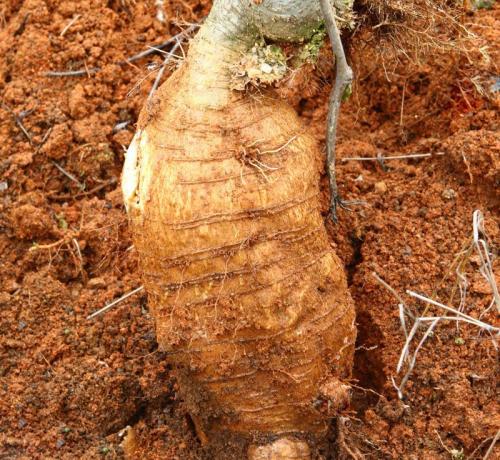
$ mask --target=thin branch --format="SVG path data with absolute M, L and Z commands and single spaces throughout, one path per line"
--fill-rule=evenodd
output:
M 52 161 L 52 162 L 57 169 L 68 178 L 77 184 L 82 191 L 85 187 L 76 177 L 67 171 L 55 161 Z
M 90 74 L 94 74 L 100 72 L 102 69 L 99 67 L 96 67 L 92 68 L 85 68 L 80 70 L 66 71 L 51 71 L 44 73 L 44 76 L 49 77 L 65 77 L 80 76 L 84 76 Z
M 175 53 L 181 46 L 181 41 L 177 39 L 177 43 L 173 46 L 171 51 L 167 54 L 161 67 L 156 77 L 152 87 L 148 96 L 148 101 L 151 100 L 158 87 L 160 83 L 166 68 L 171 59 L 175 57 Z
M 182 38 L 184 39 L 200 26 L 199 24 L 192 24 L 185 30 L 167 40 L 156 45 L 150 46 L 145 50 L 122 61 L 115 62 L 116 65 L 122 66 L 131 63 L 158 52 Z M 101 67 L 95 67 L 91 68 L 68 71 L 50 71 L 45 73 L 44 76 L 49 77 L 76 77 L 99 73 L 102 69 Z
M 69 194 L 53 195 L 48 195 L 48 198 L 55 201 L 63 201 L 71 199 L 75 199 L 87 196 L 92 195 L 100 191 L 109 186 L 117 183 L 117 179 L 113 176 L 112 178 L 99 185 L 89 190 L 80 192 L 74 195 Z
M 338 120 L 342 101 L 345 90 L 352 84 L 353 77 L 353 73 L 347 62 L 339 31 L 336 22 L 336 17 L 334 8 L 329 0 L 320 0 L 320 4 L 325 21 L 335 58 L 336 74 L 335 83 L 330 96 L 329 105 L 329 111 L 327 125 L 327 138 L 326 142 L 327 158 L 327 170 L 329 178 L 330 188 L 330 214 L 333 221 L 337 222 L 337 205 L 342 207 L 345 203 L 339 198 L 337 185 L 335 164 L 336 158 L 336 141 Z
M 195 30 L 200 27 L 200 24 L 192 24 L 186 29 L 178 34 L 163 42 L 157 45 L 151 45 L 148 49 L 141 52 L 129 58 L 125 61 L 120 62 L 123 63 L 130 63 L 141 59 L 147 56 L 155 53 L 178 41 L 178 39 L 183 38 L 189 35 Z
M 64 27 L 59 36 L 62 38 L 71 27 L 81 16 L 82 15 L 78 14 L 71 20 L 70 20 L 68 24 Z
M 144 286 L 140 286 L 140 287 L 126 294 L 107 305 L 99 310 L 93 313 L 86 317 L 87 321 L 88 320 L 92 319 L 106 312 L 116 305 L 120 303 L 135 294 L 140 292 L 144 290 Z
M 467 321 L 477 326 L 490 332 L 500 332 L 500 328 L 491 325 L 483 322 L 464 313 L 443 304 L 434 300 L 421 295 L 410 290 L 406 290 L 407 294 L 411 296 L 420 300 L 438 307 L 446 311 L 450 312 Z
M 6 110 L 13 116 L 15 123 L 16 123 L 31 145 L 33 145 L 32 137 L 31 136 L 29 132 L 25 127 L 22 122 L 22 117 L 21 117 L 15 113 L 12 109 L 5 104 L 4 103 L 0 103 L 2 107 Z M 31 111 L 28 112 L 31 113 Z
M 399 390 L 401 393 L 405 386 L 416 364 L 417 356 L 421 348 L 424 344 L 437 325 L 440 320 L 439 316 L 433 320 L 424 334 L 422 338 L 418 344 L 414 352 L 410 362 L 408 366 L 408 370 L 401 381 L 399 386 Z M 415 324 L 419 323 L 421 321 L 417 320 Z
M 486 243 L 485 238 L 480 238 L 480 235 L 486 235 L 484 227 L 484 217 L 480 210 L 475 210 L 473 214 L 473 241 L 481 260 L 481 264 L 480 271 L 483 276 L 488 282 L 493 292 L 493 296 L 497 307 L 497 310 L 500 314 L 500 296 L 495 276 L 493 272 L 493 267 L 487 242 Z
M 394 288 L 393 288 L 379 276 L 376 272 L 372 272 L 372 276 L 383 286 L 390 292 L 394 295 L 399 302 L 401 304 L 406 307 L 406 305 L 404 301 Z M 413 314 L 410 315 L 414 318 Z
M 441 156 L 445 154 L 443 152 L 439 152 L 434 154 L 430 153 L 422 153 L 403 155 L 386 156 L 368 157 L 350 157 L 342 158 L 342 162 L 353 161 L 380 161 L 393 160 L 410 159 L 427 158 L 435 156 Z
M 493 448 L 494 449 L 496 444 L 500 437 L 500 430 L 498 430 L 491 444 L 488 449 L 488 450 L 483 458 L 483 460 L 487 460 L 493 452 Z

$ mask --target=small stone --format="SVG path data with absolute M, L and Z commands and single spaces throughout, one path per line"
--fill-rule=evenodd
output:
M 106 284 L 105 280 L 101 277 L 95 277 L 97 278 L 93 278 L 88 281 L 88 287 L 94 289 L 98 289 L 103 288 L 107 285 Z
M 5 292 L 0 292 L 0 306 L 6 305 L 10 302 L 11 298 L 11 296 L 9 293 Z
M 25 329 L 27 325 L 24 321 L 20 320 L 22 321 L 19 321 L 18 326 L 18 331 L 21 331 Z
M 450 189 L 446 189 L 442 192 L 442 196 L 444 199 L 451 200 L 456 198 L 457 194 L 454 189 L 448 188 Z
M 7 292 L 7 293 L 11 294 L 21 288 L 21 286 L 14 280 L 12 279 L 5 282 L 5 289 Z
M 65 445 L 65 443 L 64 439 L 60 438 L 56 441 L 56 448 L 60 449 L 61 448 Z
M 27 425 L 27 421 L 24 418 L 20 418 L 18 422 L 18 426 L 20 430 L 21 429 L 23 428 Z
M 8 185 L 7 181 L 1 181 L 0 184 L 0 192 L 3 192 L 7 190 L 8 189 Z
M 376 183 L 375 182 L 374 189 L 375 191 L 380 194 L 385 194 L 388 190 L 387 184 L 383 181 L 381 181 Z
M 428 212 L 428 208 L 426 207 L 422 207 L 418 210 L 417 214 L 419 217 L 424 218 L 426 217 Z

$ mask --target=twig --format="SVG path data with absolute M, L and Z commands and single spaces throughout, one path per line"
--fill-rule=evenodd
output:
M 31 252 L 42 250 L 51 249 L 60 245 L 62 246 L 67 240 L 67 237 L 65 237 L 53 243 L 45 244 L 41 245 L 36 243 L 32 246 L 30 247 L 28 251 Z
M 421 295 L 410 290 L 406 290 L 407 294 L 424 302 L 429 303 L 453 314 L 465 321 L 475 325 L 490 332 L 500 332 L 500 328 L 490 325 L 448 306 L 434 300 Z M 457 319 L 456 317 L 452 319 Z
M 410 346 L 421 324 L 430 323 L 422 338 L 419 342 L 408 364 L 407 370 L 398 387 L 392 377 L 392 382 L 398 393 L 399 399 L 403 399 L 403 390 L 408 380 L 411 375 L 416 364 L 416 360 L 418 353 L 439 322 L 444 321 L 460 321 L 468 323 L 480 328 L 488 331 L 490 334 L 494 332 L 500 333 L 500 328 L 495 327 L 463 313 L 455 309 L 442 304 L 412 291 L 406 290 L 407 294 L 418 299 L 439 307 L 447 311 L 455 314 L 457 316 L 433 316 L 429 317 L 423 316 L 416 319 L 409 334 L 406 335 L 406 340 L 399 359 L 396 370 L 398 374 L 402 371 L 403 363 L 408 359 Z M 496 347 L 495 339 L 492 336 L 493 343 Z
M 476 210 L 473 214 L 473 242 L 480 257 L 481 263 L 480 272 L 487 281 L 492 289 L 494 301 L 497 307 L 497 310 L 500 314 L 500 294 L 496 282 L 489 250 L 487 243 L 484 238 L 480 238 L 480 234 L 485 236 L 484 223 L 484 217 L 480 210 Z
M 352 83 L 353 77 L 352 69 L 348 65 L 341 39 L 339 30 L 337 26 L 335 12 L 334 8 L 329 0 L 320 0 L 321 8 L 325 21 L 335 58 L 336 75 L 334 87 L 331 92 L 329 103 L 329 111 L 327 123 L 326 149 L 327 151 L 327 171 L 329 179 L 330 189 L 330 215 L 333 221 L 337 222 L 337 206 L 345 207 L 345 204 L 341 199 L 338 194 L 335 163 L 336 159 L 336 140 L 338 120 L 342 101 L 345 90 L 349 88 Z
M 5 104 L 1 103 L 2 107 L 6 110 L 13 116 L 15 123 L 16 123 L 31 145 L 33 145 L 32 139 L 30 134 L 28 130 L 25 127 L 22 122 L 22 118 L 18 115 L 9 107 Z M 28 112 L 31 113 L 31 111 Z
M 52 126 L 50 127 L 49 127 L 43 136 L 39 144 L 38 145 L 38 150 L 43 146 L 49 137 L 52 132 L 53 128 L 53 126 Z
M 49 77 L 65 77 L 80 76 L 84 76 L 90 74 L 94 74 L 100 72 L 102 69 L 99 67 L 96 67 L 92 68 L 85 68 L 80 70 L 66 71 L 50 71 L 45 73 L 44 76 Z
M 177 38 L 177 43 L 173 46 L 171 51 L 167 54 L 159 71 L 156 77 L 148 96 L 148 101 L 151 100 L 159 85 L 166 68 L 171 59 L 175 56 L 175 52 L 181 47 L 181 41 Z
M 449 449 L 444 443 L 438 431 L 434 430 L 443 448 L 444 449 L 450 454 L 452 459 L 464 458 L 463 457 L 463 449 L 460 450 L 456 449 Z
M 408 366 L 408 370 L 401 381 L 399 387 L 399 393 L 398 395 L 400 399 L 403 399 L 402 391 L 408 380 L 415 366 L 418 353 L 425 342 L 439 322 L 441 318 L 434 318 L 418 344 L 415 350 Z M 414 330 L 416 331 L 419 325 L 421 320 L 417 319 Z M 409 335 L 407 342 L 409 344 L 413 337 Z
M 151 45 L 148 49 L 141 52 L 129 58 L 125 62 L 130 63 L 162 50 L 169 45 L 177 41 L 177 39 L 182 37 L 184 38 L 188 35 L 195 30 L 200 27 L 200 24 L 191 24 L 187 29 L 165 41 L 157 45 Z M 124 63 L 123 61 L 120 63 Z
M 200 26 L 199 24 L 192 24 L 185 30 L 173 37 L 157 45 L 151 46 L 147 49 L 122 61 L 115 62 L 116 65 L 126 65 L 158 52 L 181 38 L 184 38 Z M 103 68 L 99 67 L 94 67 L 92 68 L 85 68 L 77 70 L 67 71 L 51 71 L 44 73 L 44 76 L 49 77 L 72 77 L 83 76 L 100 72 Z
M 57 162 L 53 161 L 52 162 L 57 169 L 68 178 L 77 184 L 82 191 L 85 187 L 77 178 L 70 173 L 68 172 L 61 166 L 57 163 Z
M 91 74 L 88 66 L 86 60 L 84 60 L 84 65 L 87 77 L 90 78 L 91 76 Z
M 365 393 L 371 393 L 381 398 L 384 396 L 374 390 L 369 388 L 365 388 L 352 383 L 353 382 L 349 382 L 349 386 L 350 386 L 359 390 Z
M 368 157 L 352 157 L 342 158 L 342 162 L 353 161 L 379 161 L 408 159 L 427 158 L 434 156 L 441 156 L 445 154 L 443 152 L 439 152 L 435 154 L 429 153 L 422 153 L 403 155 L 386 156 Z
M 487 460 L 491 454 L 492 453 L 495 446 L 500 437 L 500 430 L 498 430 L 495 436 L 492 441 L 491 445 L 489 446 L 488 450 L 483 458 L 483 460 Z
M 73 246 L 74 244 L 79 260 L 79 264 L 80 272 L 83 278 L 84 278 L 83 263 L 83 259 L 81 251 L 80 246 L 76 238 L 72 238 Z
M 478 445 L 467 458 L 466 460 L 471 460 L 475 458 L 476 457 L 476 453 L 482 449 L 484 445 L 493 439 L 494 439 L 495 436 L 489 436 L 479 443 Z
M 42 358 L 48 366 L 51 371 L 55 374 L 56 374 L 56 373 L 51 364 L 44 355 L 44 354 L 40 352 L 40 354 Z
M 144 290 L 144 286 L 140 286 L 140 287 L 126 294 L 107 305 L 99 310 L 86 317 L 87 321 L 94 318 L 106 312 L 116 305 L 135 294 L 140 292 Z
M 406 89 L 407 81 L 405 80 L 402 93 L 402 97 L 400 111 L 400 119 L 399 124 L 401 129 L 403 129 L 404 115 L 404 107 L 405 101 Z
M 61 39 L 62 38 L 70 28 L 81 16 L 80 14 L 77 14 L 63 29 L 60 34 Z
M 56 201 L 72 199 L 76 199 L 82 197 L 91 195 L 98 192 L 103 189 L 110 185 L 116 184 L 118 180 L 114 177 L 109 180 L 87 191 L 81 192 L 74 195 L 69 194 L 55 195 L 48 195 L 49 199 L 51 199 Z
M 405 303 L 401 296 L 397 293 L 397 291 L 393 288 L 379 276 L 376 272 L 372 272 L 372 276 L 383 286 L 393 294 L 399 302 L 401 304 L 406 307 Z M 414 318 L 413 314 L 410 315 Z

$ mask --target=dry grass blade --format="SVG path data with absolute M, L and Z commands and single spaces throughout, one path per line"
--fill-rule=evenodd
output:
M 184 30 L 178 34 L 163 42 L 157 45 L 153 45 L 149 47 L 145 50 L 127 59 L 126 62 L 130 63 L 138 60 L 162 50 L 168 46 L 178 42 L 178 40 L 183 39 L 183 40 L 191 35 L 196 29 L 201 26 L 198 24 L 192 24 Z
M 93 68 L 86 68 L 78 70 L 70 71 L 50 71 L 45 73 L 44 76 L 49 77 L 62 77 L 83 76 L 97 73 L 101 71 L 101 67 L 95 67 Z
M 431 299 L 419 294 L 409 290 L 406 290 L 407 294 L 417 299 L 438 307 L 450 313 L 456 314 L 456 317 L 451 317 L 453 320 L 457 320 L 466 322 L 474 325 L 489 332 L 500 332 L 500 328 L 490 325 L 484 322 L 470 316 L 458 310 Z M 442 317 L 444 319 L 449 319 L 450 317 Z
M 434 155 L 431 153 L 416 153 L 418 154 L 398 155 L 388 156 L 366 157 L 347 157 L 342 159 L 342 162 L 353 161 L 382 161 L 393 160 L 410 159 L 429 158 Z
M 500 430 L 498 430 L 489 447 L 488 450 L 483 458 L 483 460 L 486 460 L 490 458 L 491 454 L 492 454 L 496 444 L 500 438 Z
M 88 320 L 92 319 L 106 312 L 121 302 L 125 300 L 135 294 L 140 292 L 144 290 L 144 286 L 140 286 L 140 287 L 126 294 L 112 302 L 104 307 L 89 315 L 85 318 Z
M 9 107 L 5 104 L 4 103 L 0 103 L 1 106 L 13 116 L 15 122 L 30 144 L 30 145 L 34 145 L 33 144 L 32 138 L 29 132 L 24 125 L 22 121 L 23 116 L 19 115 L 18 115 Z M 31 113 L 31 111 L 29 111 L 25 113 Z
M 151 100 L 158 87 L 160 83 L 166 68 L 169 62 L 175 57 L 177 57 L 175 54 L 178 49 L 182 49 L 182 44 L 181 40 L 177 39 L 177 43 L 173 47 L 171 51 L 167 53 L 163 63 L 159 70 L 152 87 L 148 96 L 148 100 Z
M 76 22 L 81 16 L 80 14 L 77 14 L 73 19 L 69 21 L 69 22 L 63 29 L 60 34 L 61 39 L 67 32 L 71 27 L 71 26 L 75 24 Z
M 493 270 L 492 259 L 490 255 L 490 251 L 484 226 L 484 217 L 480 210 L 476 210 L 473 214 L 473 242 L 481 261 L 480 272 L 491 287 L 493 295 L 493 300 L 496 305 L 498 314 L 500 312 L 500 295 Z
M 424 59 L 432 52 L 468 53 L 473 47 L 474 36 L 462 23 L 464 7 L 462 2 L 452 3 L 444 0 L 358 0 L 357 6 L 363 13 L 360 18 L 384 39 L 390 46 L 394 52 L 395 56 L 400 55 L 405 56 L 412 61 Z M 448 30 L 447 34 L 443 35 L 442 30 Z

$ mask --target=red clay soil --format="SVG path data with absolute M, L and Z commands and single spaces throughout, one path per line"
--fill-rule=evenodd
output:
M 192 460 L 217 456 L 201 448 L 176 390 L 172 372 L 156 344 L 153 324 L 144 293 L 135 294 L 95 320 L 86 320 L 86 316 L 141 285 L 119 187 L 124 151 L 131 139 L 138 114 L 156 75 L 152 64 L 162 62 L 159 54 L 128 64 L 115 64 L 179 32 L 182 23 L 199 22 L 209 11 L 210 1 L 164 1 L 165 22 L 158 21 L 155 1 L 113 0 L 2 0 L 0 8 L 0 459 L 124 458 Z M 471 325 L 440 324 L 422 348 L 400 401 L 391 380 L 401 383 L 396 367 L 404 342 L 398 311 L 398 300 L 372 277 L 374 270 L 402 296 L 408 288 L 452 305 L 459 305 L 454 272 L 444 280 L 454 259 L 471 238 L 473 210 L 483 211 L 494 257 L 498 256 L 500 162 L 498 69 L 499 55 L 500 7 L 464 15 L 463 22 L 477 34 L 476 50 L 466 56 L 453 53 L 436 54 L 422 64 L 380 56 L 380 44 L 366 29 L 350 36 L 350 58 L 357 76 L 353 97 L 344 105 L 341 119 L 338 172 L 343 197 L 367 202 L 350 212 L 341 210 L 339 225 L 328 224 L 333 243 L 345 264 L 358 315 L 359 340 L 355 363 L 353 404 L 332 434 L 330 446 L 321 458 L 349 458 L 349 450 L 360 458 L 387 459 L 474 459 L 499 457 L 500 450 L 491 444 L 500 427 L 498 396 L 498 355 L 490 336 Z M 326 51 L 305 91 L 291 90 L 290 99 L 322 144 L 332 75 Z M 467 268 L 469 283 L 466 312 L 478 318 L 492 299 L 490 288 L 478 272 L 479 260 L 473 255 Z M 341 161 L 346 158 L 410 153 L 431 153 L 430 157 L 381 162 Z M 80 77 L 45 77 L 45 71 L 89 69 Z M 481 316 L 484 322 L 499 325 L 493 307 Z M 422 313 L 425 306 L 405 297 L 410 309 Z M 498 275 L 500 267 L 497 258 L 493 264 Z

